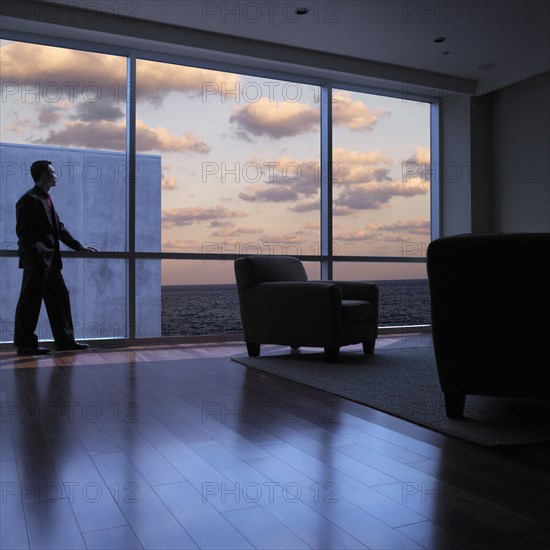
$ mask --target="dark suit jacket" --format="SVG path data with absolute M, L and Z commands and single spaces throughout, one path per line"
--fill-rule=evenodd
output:
M 74 250 L 83 250 L 83 245 L 72 236 L 60 220 L 53 206 L 50 214 L 46 202 L 47 194 L 36 185 L 23 195 L 16 204 L 16 231 L 18 238 L 19 268 L 31 267 L 38 260 L 46 266 L 62 269 L 62 264 L 59 245 L 60 241 Z

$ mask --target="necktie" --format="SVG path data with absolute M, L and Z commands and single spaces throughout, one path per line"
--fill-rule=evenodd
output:
M 52 203 L 50 195 L 48 194 L 46 198 L 46 204 L 47 202 L 48 209 L 51 215 L 52 206 Z

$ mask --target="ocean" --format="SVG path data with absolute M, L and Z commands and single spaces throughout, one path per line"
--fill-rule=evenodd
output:
M 242 331 L 237 293 L 235 284 L 221 284 L 217 285 L 194 285 L 162 286 L 162 336 L 201 336 L 237 334 Z M 418 280 L 396 280 L 376 281 L 379 287 L 380 297 L 380 305 L 379 326 L 397 326 L 430 324 L 430 316 L 428 282 L 425 278 Z

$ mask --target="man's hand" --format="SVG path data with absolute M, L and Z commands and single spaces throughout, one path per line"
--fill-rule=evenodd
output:
M 95 247 L 91 246 L 87 246 L 83 247 L 82 251 L 87 252 L 98 252 L 98 251 Z

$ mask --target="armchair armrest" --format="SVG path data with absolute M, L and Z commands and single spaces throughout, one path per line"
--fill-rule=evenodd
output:
M 379 287 L 374 283 L 366 281 L 349 281 L 333 280 L 328 282 L 341 290 L 342 300 L 358 300 L 371 302 L 373 304 L 375 313 L 374 317 L 375 335 L 378 335 L 379 302 Z
M 342 291 L 342 299 L 347 300 L 359 300 L 370 301 L 378 305 L 379 295 L 379 291 L 378 287 L 375 283 L 363 281 L 329 281 L 333 284 L 337 285 Z

